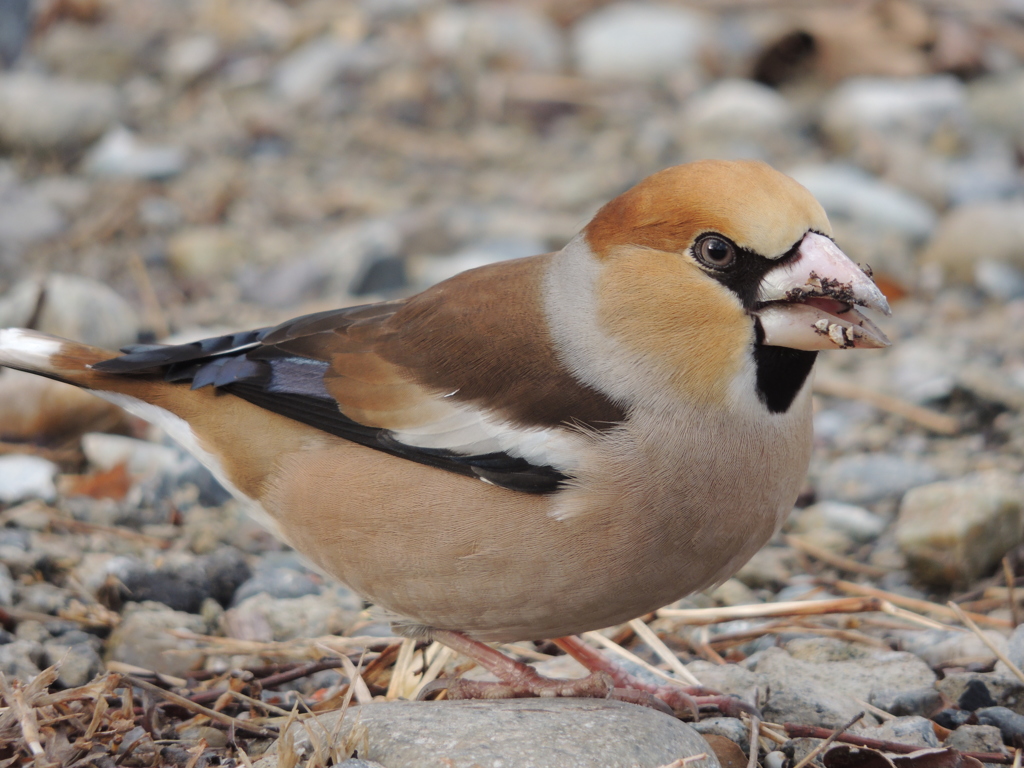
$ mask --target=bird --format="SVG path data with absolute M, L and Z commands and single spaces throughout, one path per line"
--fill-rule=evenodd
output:
M 636 618 L 729 578 L 781 527 L 804 483 L 812 446 L 811 377 L 819 350 L 883 348 L 891 342 L 860 309 L 891 314 L 885 297 L 866 272 L 837 247 L 825 211 L 805 187 L 763 162 L 706 160 L 663 169 L 609 201 L 560 251 L 472 268 L 408 298 L 309 314 L 277 325 L 178 345 L 140 344 L 112 352 L 24 329 L 0 329 L 0 364 L 73 384 L 159 426 L 199 459 L 258 520 L 317 567 L 383 609 L 405 636 L 437 639 L 497 674 L 498 684 L 449 681 L 449 695 L 602 695 L 645 689 L 678 710 L 694 700 L 643 685 L 589 650 L 576 635 Z M 553 639 L 594 671 L 584 682 L 550 680 L 485 643 Z

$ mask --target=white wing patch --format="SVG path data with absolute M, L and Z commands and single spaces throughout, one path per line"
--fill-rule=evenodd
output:
M 564 472 L 570 472 L 576 467 L 586 438 L 582 433 L 565 427 L 543 428 L 521 428 L 494 416 L 483 410 L 468 405 L 451 404 L 451 410 L 442 418 L 421 426 L 393 431 L 394 438 L 407 445 L 420 448 L 448 450 L 466 456 L 502 452 L 517 458 L 521 458 L 537 466 L 549 466 Z

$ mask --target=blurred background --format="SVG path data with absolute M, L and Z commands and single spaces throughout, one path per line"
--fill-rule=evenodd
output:
M 696 158 L 760 158 L 800 180 L 827 208 L 839 244 L 854 260 L 870 264 L 894 310 L 881 324 L 895 342 L 889 351 L 822 354 L 816 396 L 816 448 L 810 478 L 787 532 L 707 601 L 727 604 L 801 596 L 837 574 L 917 597 L 988 585 L 1022 573 L 1024 433 L 1024 6 L 1022 0 L 870 0 L 842 3 L 754 0 L 677 2 L 360 0 L 0 0 L 0 326 L 27 326 L 104 346 L 267 325 L 305 312 L 407 295 L 469 267 L 560 248 L 608 200 L 654 171 Z M 273 640 L 350 628 L 361 605 L 331 588 L 235 513 L 206 474 L 110 407 L 47 381 L 0 373 L 0 605 L 21 613 L 8 630 L 76 610 L 120 610 L 123 599 L 152 599 L 194 630 Z M 151 668 L 170 662 L 129 632 L 102 644 L 78 641 L 88 674 L 100 671 L 97 652 Z M 31 655 L 0 655 L 15 677 L 46 661 L 37 650 L 66 631 L 43 621 Z M 230 614 L 259 592 L 278 600 L 273 626 Z M 326 614 L 295 603 L 302 595 L 323 597 Z M 178 655 L 172 672 L 205 659 Z

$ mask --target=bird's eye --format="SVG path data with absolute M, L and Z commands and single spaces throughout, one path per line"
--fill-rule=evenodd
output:
M 734 245 L 721 238 L 712 236 L 702 239 L 697 246 L 697 252 L 700 260 L 709 266 L 716 268 L 723 268 L 732 264 L 736 257 Z

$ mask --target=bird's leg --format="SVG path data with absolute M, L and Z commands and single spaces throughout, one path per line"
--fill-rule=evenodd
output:
M 667 706 L 644 691 L 617 689 L 609 673 L 599 670 L 583 678 L 570 680 L 548 678 L 540 674 L 533 668 L 515 660 L 481 642 L 472 639 L 462 633 L 448 630 L 430 629 L 431 638 L 466 656 L 497 677 L 501 682 L 488 682 L 460 680 L 439 680 L 423 688 L 419 698 L 425 698 L 444 687 L 450 699 L 554 697 L 610 698 L 623 700 L 667 711 Z
M 594 674 L 603 673 L 610 676 L 617 688 L 645 692 L 663 701 L 677 713 L 691 712 L 696 720 L 699 707 L 715 707 L 724 715 L 736 717 L 743 712 L 760 717 L 757 710 L 736 697 L 725 695 L 711 689 L 678 685 L 657 685 L 638 678 L 616 664 L 606 655 L 586 644 L 577 636 L 567 636 L 551 641 Z

